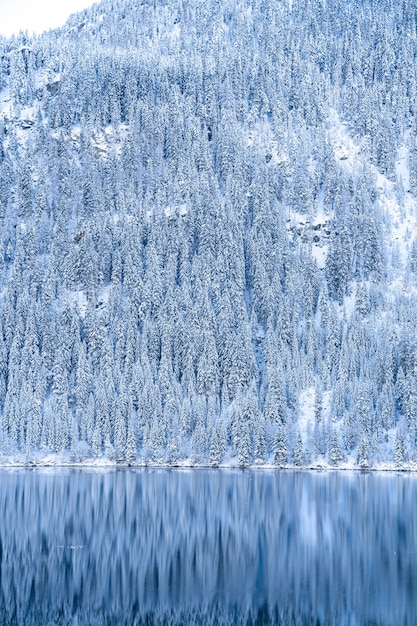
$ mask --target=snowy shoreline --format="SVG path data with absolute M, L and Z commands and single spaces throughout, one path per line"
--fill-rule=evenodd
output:
M 359 467 L 354 464 L 347 463 L 334 466 L 322 464 L 297 466 L 289 464 L 280 466 L 266 463 L 260 464 L 253 464 L 242 467 L 237 464 L 220 464 L 215 466 L 208 464 L 195 464 L 186 461 L 172 464 L 164 463 L 156 464 L 142 462 L 132 463 L 121 462 L 119 463 L 106 459 L 79 462 L 75 461 L 55 460 L 50 458 L 43 461 L 23 461 L 17 460 L 8 462 L 0 461 L 0 470 L 17 469 L 53 469 L 91 469 L 116 470 L 120 469 L 141 470 L 147 469 L 152 470 L 216 470 L 285 471 L 320 472 L 343 472 L 350 471 L 364 473 L 376 472 L 417 473 L 417 464 L 405 464 L 400 467 L 386 463 L 368 467 Z

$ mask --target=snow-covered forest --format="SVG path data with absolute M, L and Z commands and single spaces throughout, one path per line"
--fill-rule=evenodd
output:
M 305 466 L 414 467 L 417 463 L 417 6 L 408 0 L 105 0 L 70 19 L 63 28 L 35 37 L 0 38 L 0 458 L 1 462 L 108 459 L 114 462 Z

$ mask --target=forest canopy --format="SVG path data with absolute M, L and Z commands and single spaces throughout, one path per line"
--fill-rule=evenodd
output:
M 0 458 L 38 461 L 53 456 L 72 461 L 107 458 L 116 462 L 308 465 L 411 466 L 417 459 L 416 275 L 417 271 L 416 206 L 417 182 L 416 4 L 408 0 L 148 0 L 104 0 L 70 19 L 64 27 L 30 39 L 26 34 L 0 41 Z

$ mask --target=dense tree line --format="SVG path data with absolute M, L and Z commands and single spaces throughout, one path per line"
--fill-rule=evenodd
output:
M 189 457 L 195 463 L 218 465 L 231 456 L 241 465 L 269 462 L 300 465 L 323 461 L 336 465 L 353 455 L 362 467 L 387 460 L 400 464 L 417 459 L 416 242 L 404 231 L 405 241 L 394 241 L 395 218 L 388 208 L 395 203 L 400 221 L 414 208 L 417 189 L 416 98 L 416 7 L 409 0 L 298 0 L 158 1 L 104 0 L 58 29 L 32 39 L 26 35 L 0 40 L 0 89 L 5 103 L 0 119 L 0 446 L 5 457 L 20 452 L 33 459 L 54 452 L 67 452 L 73 460 L 105 455 L 117 461 L 176 462 Z M 333 132 L 343 127 L 361 151 L 352 164 L 346 155 L 339 158 Z M 300 401 L 311 390 L 311 419 L 303 423 Z M 403 150 L 405 175 L 396 165 Z

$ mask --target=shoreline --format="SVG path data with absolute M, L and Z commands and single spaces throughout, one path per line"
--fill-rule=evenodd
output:
M 300 466 L 290 465 L 280 466 L 266 463 L 262 464 L 253 464 L 242 467 L 236 464 L 220 464 L 215 466 L 208 464 L 174 463 L 170 464 L 166 463 L 157 464 L 140 462 L 136 463 L 118 462 L 103 460 L 102 462 L 86 461 L 81 462 L 60 460 L 56 462 L 49 460 L 47 461 L 32 461 L 0 462 L 0 470 L 19 469 L 53 469 L 118 470 L 192 470 L 217 470 L 262 471 L 288 471 L 311 472 L 315 473 L 336 472 L 375 473 L 375 472 L 413 474 L 417 472 L 417 465 L 409 464 L 399 467 L 383 464 L 377 466 L 361 467 L 354 465 L 343 464 L 339 466 L 317 465 L 308 465 Z

